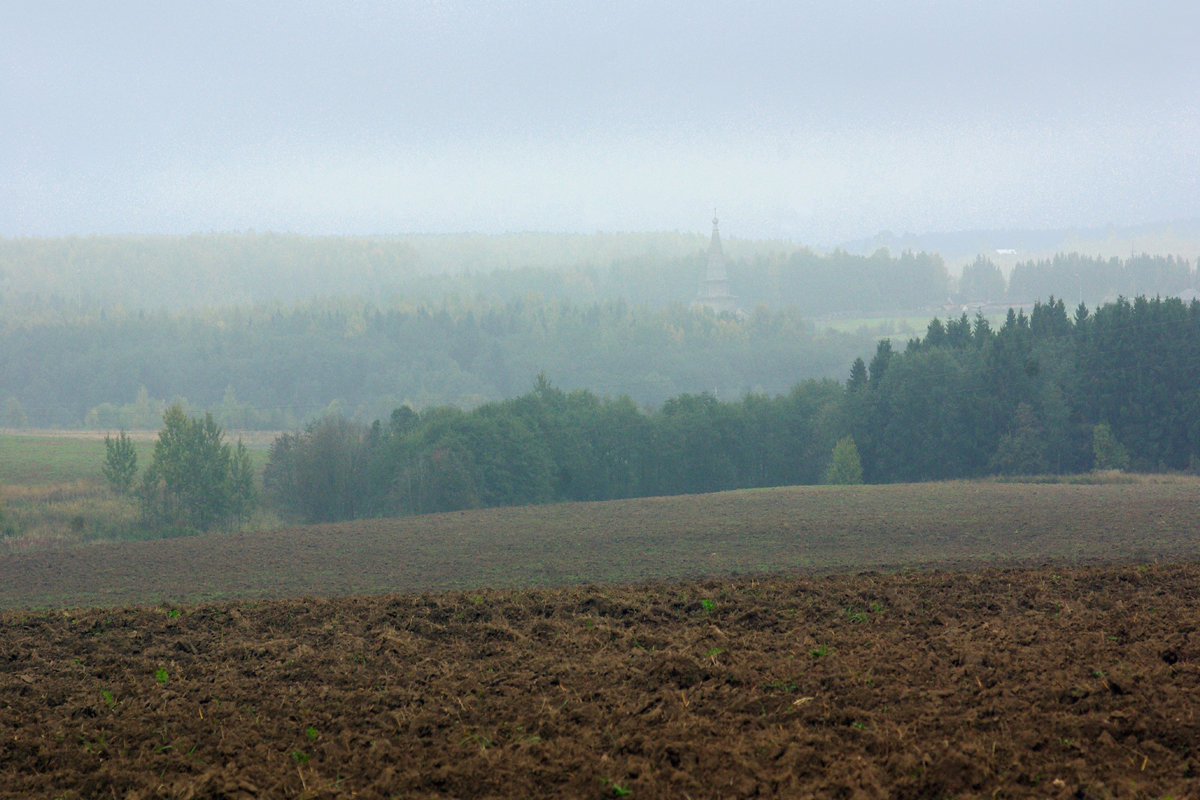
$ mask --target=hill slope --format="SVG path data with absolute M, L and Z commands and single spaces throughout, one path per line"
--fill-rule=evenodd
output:
M 0 557 L 0 607 L 150 604 L 171 601 L 553 586 L 800 571 L 832 572 L 916 566 L 999 566 L 1038 563 L 1200 558 L 1200 504 L 1195 503 L 1200 480 L 1182 477 L 1098 485 L 1029 484 L 974 482 L 848 487 L 795 487 L 623 501 L 509 508 L 306 527 L 276 531 L 100 545 L 58 552 L 16 553 Z

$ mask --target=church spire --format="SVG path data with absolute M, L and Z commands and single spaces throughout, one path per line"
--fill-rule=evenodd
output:
M 717 313 L 738 313 L 735 296 L 731 295 L 725 260 L 720 239 L 718 219 L 714 208 L 712 237 L 708 251 L 705 275 L 692 306 L 706 308 Z
M 725 262 L 719 234 L 718 219 L 714 208 L 713 229 L 708 255 L 706 274 L 706 281 L 727 281 L 727 276 Z

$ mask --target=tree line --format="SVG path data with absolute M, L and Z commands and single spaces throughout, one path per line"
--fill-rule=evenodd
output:
M 880 335 L 896 333 L 882 324 L 845 333 L 816 326 L 813 315 L 858 305 L 879 311 L 887 305 L 928 303 L 948 290 L 941 260 L 923 254 L 867 258 L 836 253 L 826 257 L 793 253 L 786 261 L 764 257 L 741 300 L 746 314 L 722 317 L 691 309 L 683 302 L 658 307 L 615 299 L 582 303 L 539 295 L 532 280 L 522 296 L 503 301 L 487 296 L 456 296 L 429 303 L 345 298 L 206 310 L 45 309 L 0 318 L 0 427 L 155 428 L 165 408 L 177 402 L 193 414 L 209 410 L 225 429 L 292 429 L 331 410 L 365 421 L 384 417 L 399 404 L 422 408 L 451 403 L 466 408 L 514 396 L 541 370 L 569 390 L 583 388 L 656 406 L 679 394 L 709 391 L 726 400 L 749 393 L 784 393 L 799 377 L 840 378 L 848 361 L 870 353 Z M 1115 292 L 1114 286 L 1156 284 L 1163 295 L 1181 292 L 1195 277 L 1187 260 L 1149 256 L 1123 261 L 1064 256 L 1051 261 L 1018 265 L 1009 284 L 994 265 L 982 259 L 962 275 L 962 303 L 1042 292 L 1041 287 L 1085 281 L 1085 292 Z M 668 287 L 676 284 L 650 269 L 639 269 L 640 278 Z M 696 283 L 679 277 L 686 298 Z M 803 297 L 793 305 L 778 307 L 786 297 Z
M 173 309 L 297 302 L 316 297 L 365 295 L 434 303 L 457 293 L 472 296 L 481 291 L 503 302 L 526 294 L 531 286 L 546 295 L 588 303 L 615 296 L 603 290 L 589 297 L 579 278 L 603 281 L 610 269 L 634 278 L 637 266 L 655 268 L 688 262 L 694 270 L 708 242 L 708 235 L 677 233 L 570 234 L 522 233 L 491 235 L 312 236 L 249 232 L 216 234 L 34 238 L 0 238 L 0 308 L 15 314 L 25 310 L 78 308 Z M 777 251 L 787 246 L 781 242 L 752 242 L 734 239 L 726 244 L 732 256 Z M 581 295 L 559 294 L 568 283 L 580 283 Z M 692 274 L 680 289 L 687 300 L 697 276 Z M 552 276 L 560 270 L 572 277 L 560 283 Z M 623 294 L 633 302 L 642 302 L 637 294 Z M 635 288 L 651 283 L 635 281 Z
M 1056 255 L 1052 258 L 1017 262 L 1008 277 L 987 257 L 981 256 L 965 267 L 957 283 L 955 295 L 960 302 L 971 304 L 1027 304 L 1031 299 L 1053 296 L 1076 298 L 1077 302 L 1112 302 L 1119 297 L 1152 296 L 1176 296 L 1197 288 L 1197 273 L 1189 259 L 1168 255 L 1132 255 L 1127 259 L 1098 257 L 1069 253 Z
M 1062 299 L 1035 304 L 1030 315 L 1010 311 L 1004 325 L 994 332 L 983 317 L 931 322 L 924 338 L 911 340 L 901 355 L 882 343 L 868 366 L 856 360 L 847 383 L 847 427 L 861 451 L 866 479 L 874 481 L 905 481 L 978 476 L 995 473 L 1080 472 L 1095 466 L 1097 428 L 1127 451 L 1129 465 L 1140 471 L 1195 469 L 1200 449 L 1200 392 L 1200 303 L 1140 296 L 1131 302 L 1122 298 L 1091 311 L 1082 303 L 1069 315 Z
M 446 404 L 470 407 L 519 394 L 538 371 L 546 371 L 564 386 L 633 397 L 640 404 L 659 404 L 682 392 L 707 390 L 729 398 L 748 392 L 784 392 L 798 376 L 839 376 L 848 360 L 870 350 L 877 333 L 820 330 L 795 309 L 754 308 L 746 316 L 721 318 L 680 305 L 657 310 L 616 300 L 584 306 L 532 295 L 501 304 L 465 299 L 429 305 L 332 298 L 284 307 L 269 306 L 190 312 L 121 312 L 52 317 L 36 323 L 0 323 L 0 427 L 88 427 L 101 430 L 156 428 L 165 409 L 176 402 L 195 415 L 209 410 L 225 429 L 292 429 L 331 410 L 366 421 L 386 417 L 398 405 L 422 408 Z
M 748 393 L 736 400 L 721 400 L 710 393 L 682 393 L 651 409 L 630 399 L 557 388 L 543 373 L 523 395 L 466 409 L 445 405 L 418 411 L 404 404 L 370 426 L 333 413 L 275 439 L 263 474 L 261 499 L 285 518 L 315 522 L 519 504 L 610 499 L 797 484 L 916 481 L 1017 474 L 1072 473 L 1098 468 L 1130 468 L 1141 471 L 1200 471 L 1200 302 L 1140 297 L 1089 309 L 1082 303 L 1070 314 L 1061 298 L 1036 303 L 1029 315 L 1012 310 L 996 329 L 981 315 L 931 320 L 923 337 L 914 337 L 901 349 L 882 339 L 870 361 L 855 358 L 845 381 L 808 379 L 779 394 Z M 146 519 L 179 528 L 229 527 L 246 518 L 256 500 L 244 448 L 231 449 L 211 415 L 193 419 L 174 405 L 168 409 L 150 468 L 135 482 L 120 439 L 110 440 L 106 472 L 115 487 L 137 491 Z
M 821 437 L 832 429 L 821 424 L 822 415 L 837 405 L 843 390 L 836 380 L 806 381 L 782 396 L 750 395 L 738 402 L 720 402 L 711 394 L 686 394 L 670 399 L 658 409 L 648 412 L 626 397 L 604 399 L 586 390 L 564 392 L 540 375 L 532 391 L 513 399 L 484 405 L 470 411 L 445 406 L 418 413 L 404 406 L 394 411 L 388 420 L 364 427 L 337 416 L 322 419 L 301 432 L 280 437 L 274 443 L 264 475 L 264 493 L 281 510 L 307 522 L 565 500 L 577 501 L 702 492 L 759 485 L 820 482 L 825 454 L 834 445 Z M 774 436 L 786 429 L 786 440 Z
M 546 299 L 586 306 L 618 299 L 655 310 L 690 302 L 705 268 L 708 237 L 698 233 L 469 235 L 365 237 L 319 237 L 250 232 L 181 236 L 112 236 L 0 239 L 0 317 L 36 321 L 64 314 L 200 309 L 225 306 L 288 305 L 320 297 L 370 296 L 385 305 L 403 302 L 436 306 L 454 298 L 482 298 L 496 306 L 536 294 Z M 1173 295 L 1195 287 L 1195 265 L 1186 258 L 1142 254 L 1123 259 L 1061 253 L 1052 258 L 1019 261 L 1008 275 L 983 254 L 955 276 L 935 253 L 878 249 L 869 255 L 838 249 L 823 253 L 785 241 L 752 241 L 729 238 L 723 240 L 732 289 L 748 312 L 761 302 L 772 308 L 793 306 L 806 315 L 896 312 L 938 308 L 946 302 L 1024 304 L 1053 295 L 1094 303 L 1141 295 Z
M 1005 474 L 1071 473 L 1110 467 L 1130 467 L 1142 471 L 1197 469 L 1200 444 L 1200 303 L 1138 297 L 1089 310 L 1083 303 L 1069 315 L 1061 298 L 1035 304 L 1030 314 L 1012 311 L 997 330 L 981 315 L 934 321 L 901 350 L 882 340 L 870 361 L 855 359 L 846 381 L 808 380 L 779 395 L 751 393 L 727 402 L 706 393 L 679 395 L 649 411 L 624 398 L 600 397 L 587 390 L 562 391 L 541 376 L 528 394 L 468 411 L 443 406 L 419 413 L 405 406 L 370 427 L 332 416 L 275 441 L 264 478 L 265 495 L 282 511 L 307 522 L 563 500 L 591 500 L 862 479 L 873 482 L 919 481 Z

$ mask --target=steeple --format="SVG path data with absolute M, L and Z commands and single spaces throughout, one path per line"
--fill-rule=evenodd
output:
M 712 236 L 708 252 L 708 257 L 705 281 L 727 281 L 727 273 L 720 238 L 717 217 L 714 209 L 713 227 Z
M 693 308 L 706 308 L 716 313 L 737 313 L 736 298 L 730 291 L 727 271 L 719 234 L 718 219 L 714 208 L 713 228 L 712 236 L 708 252 L 705 276 L 701 283 L 696 297 L 692 304 Z

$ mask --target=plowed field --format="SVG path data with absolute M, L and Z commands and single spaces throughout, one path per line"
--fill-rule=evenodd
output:
M 281 530 L 101 544 L 58 551 L 0 552 L 0 607 L 127 605 L 231 599 L 507 588 L 549 587 L 804 571 L 830 573 L 876 569 L 1038 565 L 1046 562 L 1087 564 L 1117 561 L 1200 560 L 1200 478 L 1177 476 L 1092 485 L 965 482 L 853 487 L 790 487 L 700 495 L 480 510 L 393 519 L 375 519 Z
M 0 795 L 7 797 L 619 797 L 647 798 L 786 797 L 1191 797 L 1200 785 L 1200 568 L 1191 564 L 847 576 L 528 591 L 500 591 L 42 613 L 4 612 L 0 677 Z
M 0 798 L 459 797 L 531 798 L 932 797 L 1180 798 L 1200 796 L 1200 571 L 1195 481 L 1110 486 L 931 485 L 834 491 L 789 490 L 504 511 L 2 556 L 0 566 L 0 765 Z M 111 607 L 71 608 L 80 597 L 103 600 Z M 737 577 L 684 580 L 704 571 Z

